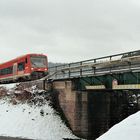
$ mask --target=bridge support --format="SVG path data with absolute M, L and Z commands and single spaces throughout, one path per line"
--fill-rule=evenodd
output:
M 72 90 L 73 89 L 73 85 L 72 81 L 56 81 L 54 82 L 53 83 L 53 90 L 54 88 L 56 93 L 57 91 L 57 94 L 56 94 L 59 101 L 60 108 L 61 108 L 65 116 L 68 121 L 69 125 L 72 130 L 76 135 L 81 137 L 86 138 L 88 137 L 88 102 L 88 96 L 87 92 L 83 92 Z
M 115 124 L 127 117 L 129 115 L 137 111 L 139 109 L 138 108 L 137 104 L 130 105 L 130 95 L 132 95 L 131 98 L 132 104 L 133 100 L 135 102 L 133 98 L 134 93 L 132 90 L 130 94 L 130 92 L 126 90 L 121 90 L 117 91 L 109 90 L 102 89 L 102 90 L 97 89 L 97 90 L 93 89 L 83 90 L 85 91 L 80 90 L 78 91 L 76 87 L 80 83 L 75 83 L 75 79 L 71 80 L 63 80 L 53 81 L 52 85 L 53 89 L 53 92 L 58 102 L 58 104 L 57 104 L 60 108 L 64 115 L 67 120 L 68 125 L 74 133 L 75 134 L 80 137 L 88 139 L 93 139 L 93 140 L 105 132 L 111 127 Z M 139 93 L 138 91 L 137 94 Z

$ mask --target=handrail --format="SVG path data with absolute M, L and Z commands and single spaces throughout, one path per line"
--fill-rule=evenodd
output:
M 120 56 L 122 56 L 126 54 L 132 53 L 139 52 L 140 50 L 135 50 L 137 51 L 131 51 L 123 53 L 116 54 L 114 55 L 110 55 L 102 57 L 101 57 L 90 59 L 85 60 L 81 61 L 74 62 L 60 65 L 58 65 L 50 67 L 48 68 L 59 67 L 64 66 L 70 64 L 85 63 L 83 62 L 94 61 L 108 58 L 112 58 L 110 59 L 111 61 L 113 57 Z
M 139 70 L 140 64 L 140 54 L 139 56 L 135 56 L 123 58 L 121 57 L 125 54 L 132 53 L 140 51 L 140 50 L 136 51 L 130 52 L 118 54 L 104 57 L 97 58 L 95 59 L 91 59 L 83 61 L 75 62 L 76 63 L 71 63 L 55 66 L 49 68 L 50 75 L 53 75 L 49 77 L 54 77 L 54 79 L 60 78 L 68 78 L 76 76 L 81 76 L 88 75 L 88 71 L 89 73 L 89 75 L 95 75 L 101 73 L 106 73 L 106 71 L 111 73 L 124 71 L 130 71 L 135 69 L 136 67 L 138 71 Z M 113 58 L 117 56 L 122 56 L 119 58 L 115 59 Z M 103 60 L 104 61 L 99 61 L 99 60 Z

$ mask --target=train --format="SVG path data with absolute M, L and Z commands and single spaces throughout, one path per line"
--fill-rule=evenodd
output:
M 21 56 L 4 63 L 0 64 L 0 83 L 20 82 L 24 81 L 40 79 L 41 78 L 48 75 L 48 60 L 47 55 L 41 54 L 27 54 L 22 56 Z

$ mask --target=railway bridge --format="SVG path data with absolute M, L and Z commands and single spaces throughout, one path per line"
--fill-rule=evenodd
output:
M 59 111 L 61 111 L 63 115 L 61 115 L 67 119 L 67 124 L 76 135 L 88 139 L 94 139 L 98 137 L 105 132 L 111 127 L 125 118 L 139 110 L 140 106 L 140 56 L 139 54 L 140 50 L 136 51 L 124 53 L 93 59 L 72 63 L 50 67 L 49 70 L 49 75 L 46 81 L 44 77 L 44 88 L 51 91 L 54 93 L 56 106 L 59 107 Z
M 51 78 L 55 81 L 66 80 L 70 80 L 74 82 L 76 82 L 76 89 L 81 91 L 82 90 L 90 90 L 90 89 L 94 90 L 98 89 L 111 90 L 136 89 L 140 89 L 140 62 L 140 51 L 136 51 L 132 52 L 122 53 L 121 54 L 113 55 L 99 58 L 82 61 L 78 62 L 55 66 L 56 67 L 51 67 L 50 66 L 49 71 Z M 135 52 L 137 54 L 137 52 L 139 52 L 139 55 L 135 55 L 134 56 Z M 132 54 L 132 55 L 128 57 L 127 54 Z

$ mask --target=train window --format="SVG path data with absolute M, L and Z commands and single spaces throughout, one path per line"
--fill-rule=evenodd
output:
M 6 71 L 7 71 L 7 74 L 12 74 L 13 72 L 13 67 L 8 67 Z
M 13 67 L 11 66 L 12 67 L 5 68 L 0 70 L 0 75 L 5 75 L 14 73 L 13 72 Z
M 20 62 L 22 63 L 18 63 L 18 71 L 23 71 L 25 68 L 25 62 Z
M 47 57 L 45 56 L 31 56 L 31 61 L 32 67 L 36 68 L 40 68 L 38 67 L 42 68 L 47 66 Z

